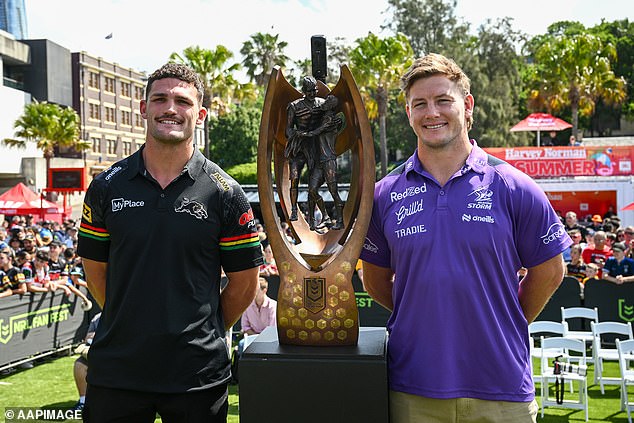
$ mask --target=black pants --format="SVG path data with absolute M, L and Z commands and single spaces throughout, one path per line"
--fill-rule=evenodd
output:
M 228 407 L 228 393 L 226 383 L 222 385 L 201 391 L 174 394 L 142 392 L 107 388 L 89 385 L 87 390 L 86 403 L 82 413 L 84 422 L 91 423 L 153 423 L 157 413 L 161 416 L 162 421 L 166 423 L 226 423 Z

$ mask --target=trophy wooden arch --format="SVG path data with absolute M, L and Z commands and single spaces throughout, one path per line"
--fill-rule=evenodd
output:
M 269 241 L 276 259 L 280 276 L 277 311 L 277 329 L 280 344 L 306 345 L 357 345 L 359 329 L 358 311 L 352 281 L 353 272 L 364 242 L 372 211 L 375 176 L 374 146 L 370 127 L 362 100 L 349 68 L 343 64 L 339 81 L 332 91 L 318 80 L 318 98 L 332 93 L 339 101 L 335 112 L 344 113 L 345 127 L 337 137 L 335 150 L 338 155 L 351 150 L 351 177 L 349 193 L 343 210 L 344 224 L 342 229 L 319 233 L 311 230 L 301 213 L 297 221 L 290 222 L 290 185 L 288 164 L 284 152 L 286 144 L 287 108 L 289 103 L 302 97 L 301 93 L 289 84 L 278 66 L 272 70 L 266 93 L 262 116 L 258 149 L 258 186 L 261 209 Z M 290 242 L 283 232 L 274 197 L 274 182 L 286 222 L 290 225 L 295 243 Z

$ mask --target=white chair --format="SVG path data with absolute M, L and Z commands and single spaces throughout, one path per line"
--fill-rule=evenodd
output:
M 627 411 L 628 422 L 632 423 L 631 413 L 634 409 L 634 402 L 630 402 L 628 396 L 628 386 L 634 386 L 634 369 L 630 367 L 633 361 L 634 363 L 634 340 L 629 340 L 621 341 L 617 339 L 616 343 L 619 359 L 619 365 L 621 377 L 621 411 Z
M 531 358 L 541 359 L 542 353 L 541 345 L 539 346 L 535 346 L 535 335 L 549 334 L 553 335 L 557 335 L 561 337 L 565 337 L 568 331 L 568 326 L 566 322 L 542 321 L 535 321 L 528 325 L 530 349 Z M 559 351 L 549 351 L 548 354 L 550 354 L 549 358 L 553 358 L 562 355 L 566 356 L 567 354 L 563 349 Z M 541 382 L 541 374 L 536 372 L 532 368 L 533 379 L 534 383 Z M 532 365 L 532 359 L 531 361 L 531 367 Z
M 589 324 L 586 325 L 587 321 L 599 323 L 598 312 L 598 308 L 573 307 L 567 308 L 561 307 L 562 321 L 568 321 L 568 319 L 583 319 L 584 327 L 590 328 Z M 582 340 L 587 344 L 591 344 L 593 341 L 593 336 L 591 330 L 569 330 L 567 336 L 569 338 Z M 594 362 L 589 357 L 588 362 Z M 569 321 L 569 328 L 571 325 Z
M 613 384 L 620 385 L 622 379 L 618 378 L 609 378 L 603 376 L 603 361 L 618 361 L 619 358 L 617 348 L 608 348 L 602 336 L 609 334 L 618 335 L 617 338 L 622 341 L 634 339 L 631 323 L 609 322 L 601 322 L 599 323 L 591 322 L 592 333 L 594 337 L 592 346 L 592 350 L 594 363 L 594 384 L 599 383 L 602 395 L 604 392 L 604 384 Z
M 588 421 L 588 406 L 587 383 L 586 375 L 571 371 L 569 363 L 564 363 L 566 368 L 561 371 L 561 374 L 555 374 L 554 369 L 549 362 L 548 352 L 551 350 L 559 350 L 564 349 L 570 353 L 574 352 L 578 354 L 579 365 L 574 367 L 581 368 L 585 368 L 586 364 L 586 350 L 584 341 L 576 339 L 561 337 L 541 338 L 542 355 L 541 364 L 542 368 L 541 373 L 542 380 L 541 389 L 541 415 L 544 416 L 544 407 L 558 407 L 585 410 L 585 420 Z M 558 379 L 561 381 L 562 376 L 565 381 L 571 381 L 579 383 L 578 400 L 564 400 L 560 402 L 555 399 L 551 398 L 549 394 L 549 385 L 551 381 L 558 383 Z M 559 394 L 563 396 L 565 390 L 561 382 Z
M 245 333 L 244 336 L 244 340 L 243 351 L 245 351 L 250 344 L 251 343 L 256 339 L 258 335 L 256 334 L 250 335 Z

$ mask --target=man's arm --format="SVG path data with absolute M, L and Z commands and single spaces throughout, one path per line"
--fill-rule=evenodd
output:
M 106 282 L 107 262 L 101 262 L 83 258 L 83 263 L 88 289 L 99 305 L 102 310 L 104 306 L 106 293 Z
M 539 314 L 552 295 L 562 282 L 564 274 L 564 264 L 561 253 L 541 264 L 529 268 L 527 273 L 520 283 L 518 293 L 520 304 L 528 323 L 531 323 Z
M 15 295 L 22 295 L 27 293 L 27 289 L 26 284 L 27 283 L 23 282 L 19 284 L 17 289 L 13 289 L 12 292 Z
M 375 265 L 365 261 L 363 261 L 363 285 L 373 299 L 387 309 L 391 311 L 393 310 L 393 300 L 392 296 L 393 280 L 394 273 L 391 269 Z
M 226 329 L 231 328 L 254 299 L 258 288 L 259 267 L 252 268 L 236 272 L 226 272 L 228 282 L 225 288 L 221 293 L 221 306 Z

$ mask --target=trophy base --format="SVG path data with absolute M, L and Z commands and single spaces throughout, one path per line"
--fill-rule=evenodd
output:
M 362 423 L 373 422 L 380 423 L 389 421 L 386 341 L 387 337 L 385 328 L 361 328 L 357 346 L 310 347 L 306 346 L 280 345 L 275 327 L 269 327 L 252 342 L 244 352 L 239 364 L 240 384 L 240 423 L 273 422 L 280 423 L 340 423 Z

